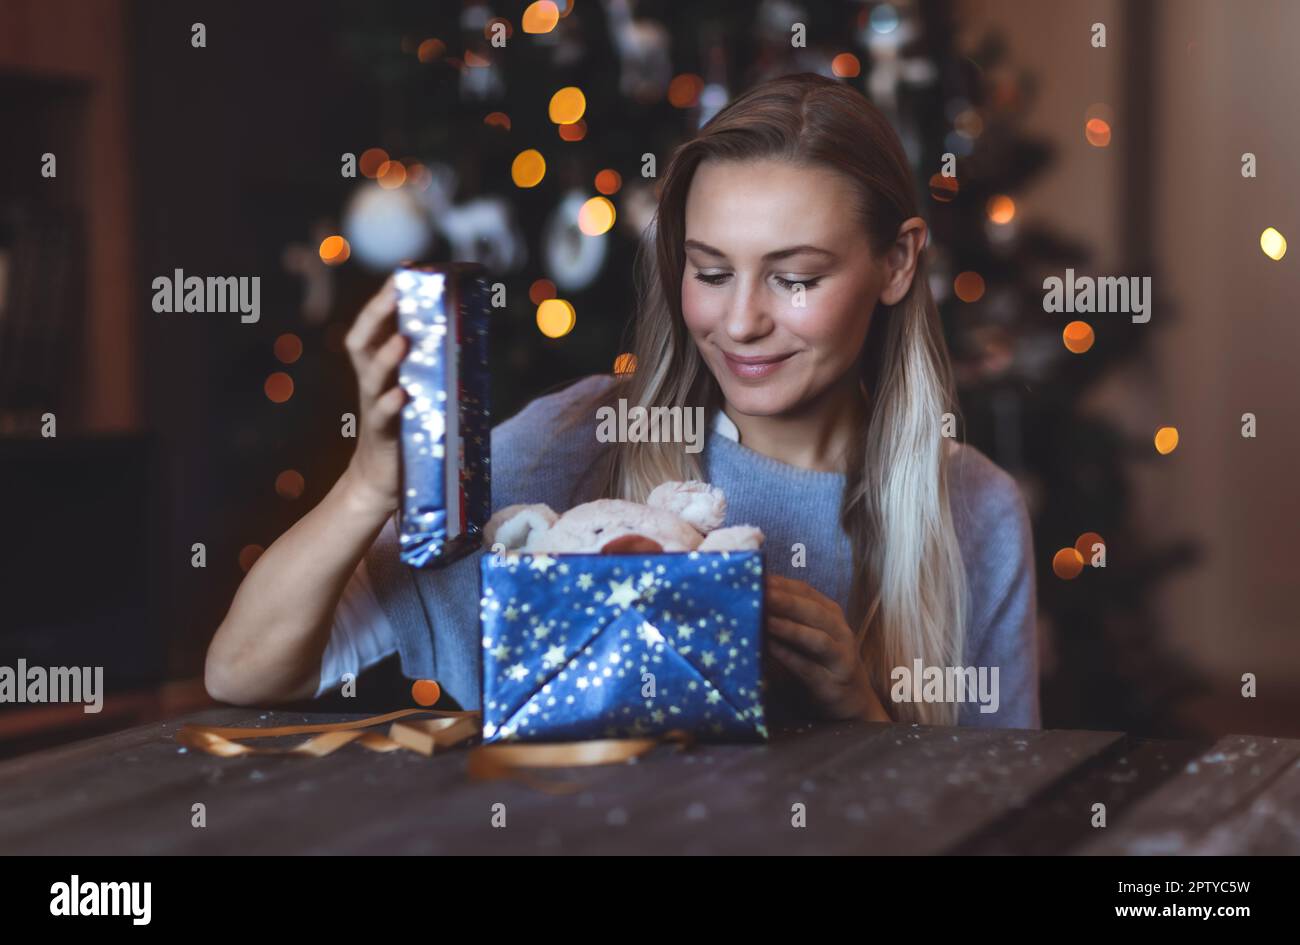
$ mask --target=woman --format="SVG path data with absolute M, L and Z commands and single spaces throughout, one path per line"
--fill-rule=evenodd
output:
M 768 81 L 730 104 L 673 155 L 641 258 L 631 375 L 593 376 L 535 401 L 492 432 L 493 506 L 542 501 L 558 509 L 602 495 L 640 500 L 662 480 L 706 479 L 729 496 L 728 522 L 758 525 L 766 534 L 767 651 L 809 711 L 822 717 L 951 724 L 1039 727 L 1033 552 L 1026 510 L 1013 479 L 982 454 L 943 435 L 957 409 L 947 354 L 925 272 L 926 225 L 917 215 L 913 181 L 898 138 L 881 113 L 855 91 L 831 79 L 805 74 Z M 478 706 L 478 555 L 438 571 L 414 571 L 398 564 L 392 514 L 399 500 L 398 415 L 406 396 L 394 379 L 406 345 L 396 329 L 391 283 L 364 308 L 346 339 L 361 387 L 362 430 L 351 465 L 323 501 L 268 549 L 248 573 L 208 652 L 207 685 L 214 698 L 245 704 L 312 696 L 396 651 L 406 676 L 436 678 L 463 707 Z M 703 453 L 676 443 L 598 442 L 597 408 L 624 399 L 630 405 L 702 408 L 711 428 Z M 953 680 L 964 666 L 984 670 L 992 688 L 980 696 L 922 684 L 915 670 L 931 668 Z

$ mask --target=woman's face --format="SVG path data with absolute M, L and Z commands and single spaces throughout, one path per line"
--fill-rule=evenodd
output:
M 896 301 L 887 260 L 874 259 L 857 214 L 852 183 L 833 170 L 802 168 L 775 159 L 743 163 L 706 160 L 697 168 L 687 197 L 685 215 L 685 262 L 681 301 L 686 325 L 732 408 L 748 416 L 777 416 L 811 403 L 854 369 L 883 288 Z M 804 286 L 801 301 L 795 283 Z

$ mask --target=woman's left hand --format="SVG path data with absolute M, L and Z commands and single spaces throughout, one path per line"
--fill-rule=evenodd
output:
M 768 652 L 791 672 L 806 688 L 810 696 L 828 717 L 836 719 L 856 718 L 871 721 L 891 721 L 871 685 L 869 673 L 862 661 L 856 640 L 839 605 L 805 582 L 769 573 L 766 579 L 766 620 Z

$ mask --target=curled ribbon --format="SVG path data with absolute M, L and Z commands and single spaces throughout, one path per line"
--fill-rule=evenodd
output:
M 429 758 L 440 750 L 458 746 L 481 733 L 481 713 L 474 711 L 442 711 L 427 709 L 407 709 L 353 721 L 272 727 L 225 727 L 184 724 L 175 736 L 178 743 L 221 758 L 251 755 L 288 755 L 323 757 L 352 742 L 381 753 L 405 748 Z M 689 733 L 674 730 L 659 737 L 598 740 L 550 744 L 496 744 L 472 748 L 468 762 L 469 777 L 476 780 L 513 779 L 551 793 L 566 793 L 583 787 L 580 783 L 537 779 L 530 770 L 597 766 L 625 763 L 667 742 L 677 743 L 680 749 L 690 745 Z M 256 747 L 241 743 L 246 739 L 289 736 L 307 734 L 315 736 L 292 747 Z M 387 735 L 368 729 L 392 721 Z M 417 714 L 431 715 L 435 718 L 397 721 Z
M 480 733 L 480 713 L 443 711 L 424 709 L 408 709 L 348 722 L 258 728 L 254 727 L 219 727 L 186 724 L 174 736 L 181 744 L 221 757 L 234 757 L 246 755 L 291 755 L 323 757 L 354 741 L 371 751 L 386 752 L 404 748 L 431 757 L 437 749 L 457 745 Z M 243 744 L 238 740 L 292 735 L 313 733 L 314 737 L 292 747 L 256 747 Z M 417 714 L 432 715 L 436 718 L 402 722 L 393 721 Z M 387 735 L 367 729 L 393 720 Z

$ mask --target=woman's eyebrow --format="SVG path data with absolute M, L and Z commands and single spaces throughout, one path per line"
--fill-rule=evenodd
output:
M 766 260 L 777 260 L 800 254 L 818 254 L 833 260 L 837 258 L 836 254 L 829 250 L 808 244 L 801 244 L 767 253 L 762 258 Z M 704 254 L 726 259 L 726 253 L 698 240 L 688 239 L 683 244 L 686 249 L 694 249 Z

